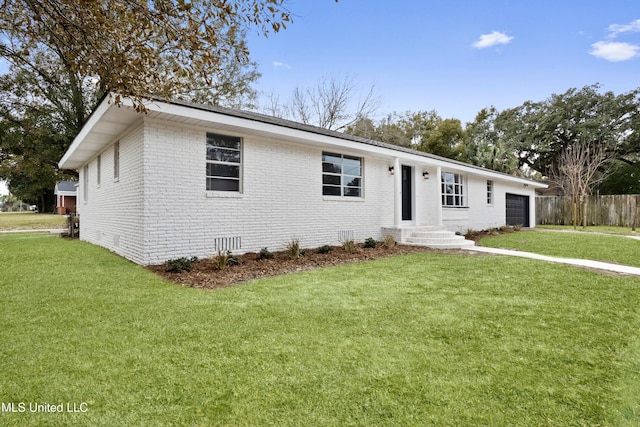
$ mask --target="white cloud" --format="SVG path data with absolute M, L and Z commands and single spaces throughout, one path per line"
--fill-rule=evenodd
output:
M 640 19 L 631 22 L 627 24 L 613 24 L 609 26 L 609 33 L 610 31 L 609 38 L 616 38 L 619 34 L 629 32 L 640 32 Z
M 623 42 L 608 42 L 600 41 L 592 44 L 593 51 L 588 52 L 592 55 L 605 60 L 613 62 L 618 62 L 632 59 L 640 54 L 640 46 L 635 45 Z
M 288 64 L 282 62 L 276 61 L 275 60 L 272 64 L 274 68 L 279 68 L 292 69 L 292 67 Z
M 503 44 L 507 44 L 514 38 L 503 33 L 495 31 L 493 31 L 489 34 L 485 34 L 481 35 L 479 40 L 475 42 L 472 46 L 476 48 L 481 49 L 497 45 Z

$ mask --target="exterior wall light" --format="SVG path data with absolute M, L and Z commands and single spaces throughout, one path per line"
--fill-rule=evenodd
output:
M 394 166 L 389 166 L 388 171 L 389 169 L 389 174 L 392 175 L 394 175 Z
M 429 179 L 429 172 L 427 171 L 423 171 L 422 175 L 425 180 Z

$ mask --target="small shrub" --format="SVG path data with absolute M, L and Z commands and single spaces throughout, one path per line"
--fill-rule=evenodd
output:
M 270 259 L 274 258 L 274 254 L 273 253 L 269 251 L 267 247 L 260 249 L 260 251 L 258 257 L 258 259 L 262 260 L 266 259 Z
M 481 232 L 476 230 L 471 229 L 467 229 L 467 230 L 464 234 L 465 239 L 473 240 L 475 238 L 481 234 Z
M 230 266 L 236 266 L 241 264 L 240 260 L 237 256 L 232 254 L 231 251 L 228 251 L 228 256 L 227 265 Z
M 383 244 L 387 249 L 391 249 L 396 246 L 396 242 L 393 236 L 391 235 L 385 235 L 384 237 Z
M 301 255 L 300 247 L 299 242 L 297 239 L 292 239 L 287 245 L 285 251 L 285 252 L 290 259 L 298 259 Z
M 239 260 L 236 256 L 235 257 L 229 249 L 225 252 L 218 250 L 218 255 L 214 259 L 214 268 L 220 271 L 226 269 L 227 266 L 234 265 L 239 265 Z
M 334 249 L 330 246 L 328 245 L 324 245 L 316 249 L 316 253 L 321 254 L 328 254 L 332 252 L 333 250 Z
M 180 258 L 167 260 L 165 270 L 167 272 L 172 272 L 179 273 L 187 271 L 191 271 L 193 263 L 199 259 L 196 257 L 189 258 L 183 257 Z
M 377 244 L 376 240 L 371 237 L 368 237 L 364 242 L 364 248 L 374 248 L 378 245 Z
M 350 239 L 343 241 L 343 248 L 347 253 L 352 254 L 358 252 L 359 249 L 354 240 Z
M 513 230 L 516 231 L 521 231 L 522 227 L 522 224 L 516 224 L 513 226 Z

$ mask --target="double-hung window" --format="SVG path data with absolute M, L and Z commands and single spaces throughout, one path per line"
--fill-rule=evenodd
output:
M 326 196 L 357 197 L 363 197 L 362 186 L 363 162 L 362 158 L 333 153 L 322 152 L 322 194 Z
M 206 135 L 206 190 L 214 191 L 241 192 L 241 138 L 208 133 Z
M 441 177 L 442 193 L 442 205 L 452 207 L 462 207 L 466 206 L 466 201 L 464 179 L 462 175 L 449 172 L 444 172 Z
M 487 180 L 487 204 L 489 205 L 493 205 L 494 201 L 494 189 L 493 191 L 494 184 L 492 180 Z
M 118 141 L 114 143 L 114 149 L 113 153 L 114 157 L 113 163 L 114 175 L 114 181 L 118 181 L 119 180 L 120 172 L 120 142 Z

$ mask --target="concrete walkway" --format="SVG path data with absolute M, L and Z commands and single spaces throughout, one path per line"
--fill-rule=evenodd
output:
M 31 233 L 35 232 L 44 233 L 57 234 L 61 234 L 67 231 L 67 230 L 68 229 L 65 228 L 61 229 L 29 229 L 7 230 L 0 230 L 0 234 L 19 233 Z
M 616 264 L 580 259 L 565 258 L 542 255 L 534 253 L 503 249 L 476 246 L 474 247 L 465 248 L 466 250 L 479 252 L 499 255 L 514 256 L 539 260 L 577 266 L 631 275 L 640 276 L 640 268 Z

